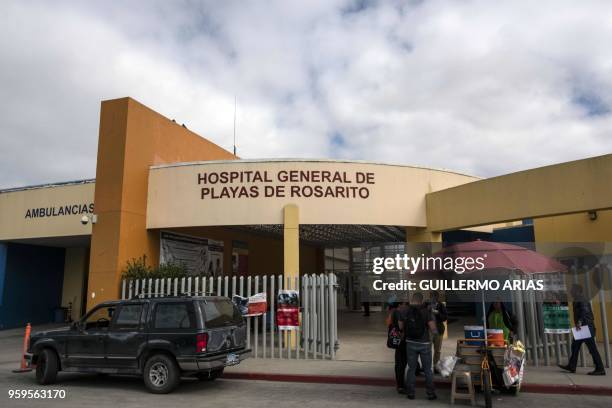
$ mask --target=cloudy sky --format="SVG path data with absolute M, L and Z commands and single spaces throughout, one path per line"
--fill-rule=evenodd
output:
M 245 158 L 315 157 L 372 160 L 452 169 L 482 177 L 612 152 L 612 2 L 608 1 L 343 1 L 329 0 L 249 2 L 217 1 L 68 2 L 4 1 L 0 6 L 0 188 L 30 184 L 94 177 L 100 101 L 129 95 L 226 148 L 231 150 L 234 98 L 238 100 L 237 120 L 238 154 Z

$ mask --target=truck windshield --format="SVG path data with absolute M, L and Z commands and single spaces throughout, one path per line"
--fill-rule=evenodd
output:
M 242 323 L 243 319 L 239 311 L 231 301 L 222 299 L 214 299 L 201 302 L 201 305 L 204 313 L 205 325 L 206 328 L 216 328 L 231 325 L 238 325 Z

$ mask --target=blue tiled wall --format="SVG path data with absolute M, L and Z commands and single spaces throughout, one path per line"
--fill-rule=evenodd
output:
M 2 291 L 0 298 L 0 329 L 22 327 L 29 322 L 34 325 L 52 322 L 54 310 L 61 304 L 65 250 L 61 248 L 57 248 L 10 243 L 0 245 L 0 287 Z

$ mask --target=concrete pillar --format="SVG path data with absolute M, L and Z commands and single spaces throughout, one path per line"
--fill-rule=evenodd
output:
M 98 219 L 92 230 L 89 277 L 88 281 L 87 310 L 103 301 L 116 299 L 120 296 L 121 274 L 129 260 L 146 255 L 148 264 L 155 266 L 159 261 L 159 231 L 146 229 L 146 212 L 148 200 L 148 179 L 150 166 L 157 164 L 207 160 L 231 160 L 236 156 L 130 98 L 123 98 L 102 102 L 101 106 L 94 206 Z
M 299 271 L 300 258 L 299 253 L 299 208 L 294 204 L 289 204 L 284 207 L 284 226 L 283 230 L 284 246 L 284 274 L 285 282 L 288 277 L 293 279 L 300 276 Z M 284 332 L 284 340 L 293 350 L 297 345 L 297 335 L 293 335 L 289 336 L 289 332 Z
M 72 320 L 78 320 L 84 312 L 81 306 L 83 302 L 83 297 L 86 296 L 86 283 L 85 281 L 87 273 L 89 252 L 87 248 L 66 248 L 64 267 L 64 274 L 62 294 L 62 307 L 68 307 L 69 303 L 72 303 Z
M 284 246 L 284 274 L 285 278 L 290 277 L 299 277 L 299 212 L 299 208 L 294 204 L 289 204 L 284 207 L 284 226 L 283 230 Z

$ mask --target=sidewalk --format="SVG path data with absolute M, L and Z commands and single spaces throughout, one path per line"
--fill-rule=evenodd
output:
M 316 383 L 328 383 L 391 386 L 395 386 L 393 363 L 389 362 L 372 362 L 337 360 L 333 361 L 325 360 L 248 359 L 238 366 L 227 368 L 223 378 Z M 521 392 L 569 394 L 612 395 L 612 372 L 605 376 L 590 376 L 586 374 L 591 368 L 579 368 L 577 374 L 568 374 L 555 367 L 546 367 L 534 368 L 527 365 Z M 450 387 L 450 380 L 435 376 L 436 386 L 443 388 Z M 424 378 L 418 377 L 421 384 Z
M 384 321 L 385 314 L 374 309 L 369 317 L 364 317 L 360 311 L 339 311 L 338 318 L 340 348 L 334 361 L 322 360 L 309 360 L 249 359 L 237 366 L 226 369 L 225 378 L 232 378 L 323 383 L 338 383 L 389 386 L 395 386 L 394 375 L 394 351 L 385 347 L 386 331 Z M 595 377 L 585 374 L 593 369 L 578 367 L 578 374 L 569 374 L 554 366 L 534 368 L 527 363 L 521 391 L 562 394 L 578 393 L 596 395 L 612 395 L 612 368 L 607 376 Z M 449 338 L 444 341 L 442 349 L 442 356 L 455 355 L 456 340 L 461 334 L 464 323 L 469 325 L 469 321 L 456 321 L 449 328 Z M 449 380 L 436 376 L 437 387 L 450 387 Z M 418 377 L 419 381 L 423 381 L 423 377 Z

